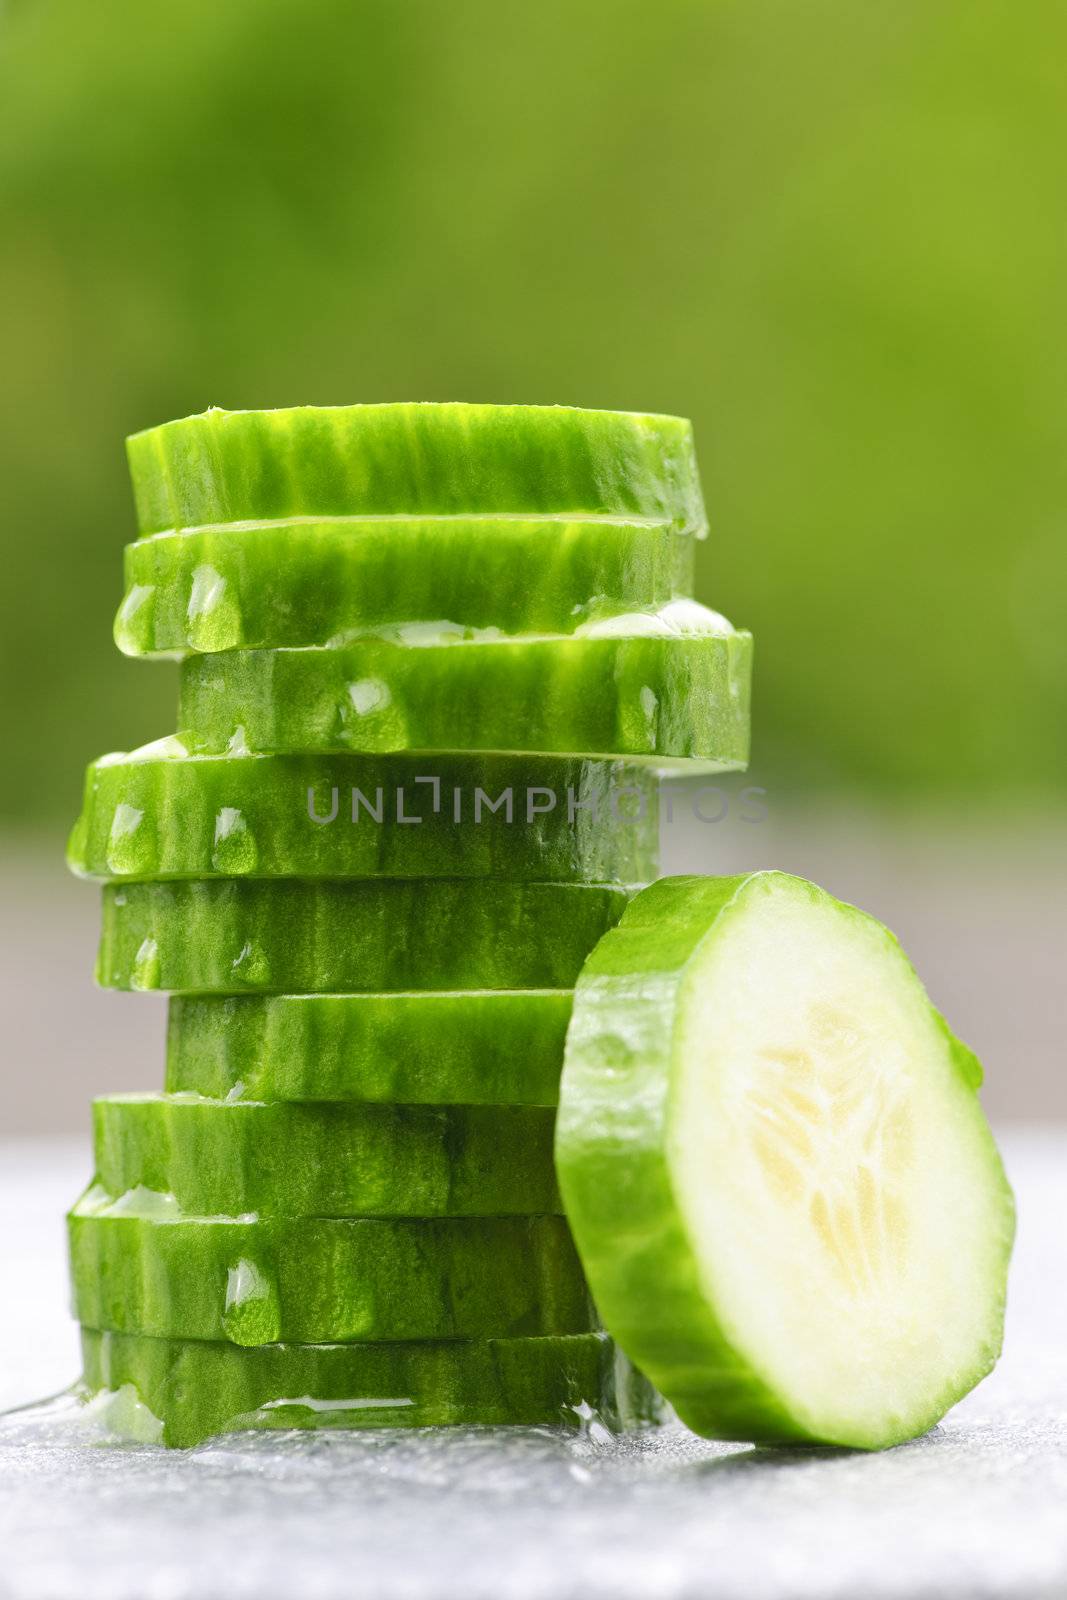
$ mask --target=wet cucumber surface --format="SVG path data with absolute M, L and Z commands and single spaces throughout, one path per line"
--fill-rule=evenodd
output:
M 422 644 L 370 636 L 336 649 L 253 651 L 188 657 L 182 665 L 179 718 L 182 737 L 195 752 L 318 750 L 510 750 L 604 754 L 660 760 L 700 762 L 706 770 L 739 770 L 748 760 L 751 635 L 731 631 L 722 633 L 519 639 Z
M 127 441 L 141 536 L 126 551 L 126 591 L 114 632 L 127 654 L 183 656 L 178 736 L 92 765 L 69 856 L 75 871 L 104 882 L 98 981 L 108 987 L 171 992 L 166 1095 L 111 1096 L 94 1104 L 96 1180 L 68 1219 L 88 1395 L 118 1390 L 137 1397 L 146 1435 L 180 1447 L 229 1429 L 581 1423 L 596 1414 L 611 1428 L 659 1421 L 661 1400 L 601 1329 L 561 1205 L 553 1159 L 555 1105 L 573 990 L 587 956 L 658 867 L 658 771 L 735 771 L 748 761 L 751 638 L 691 600 L 695 544 L 707 531 L 690 426 L 684 419 L 561 408 L 420 404 L 204 414 L 145 431 Z
M 406 1217 L 522 1215 L 561 1212 L 552 1156 L 554 1110 L 535 1106 L 460 1106 L 231 1102 L 148 1095 L 97 1098 L 92 1107 L 96 1181 L 113 1199 L 141 1189 L 173 1197 L 179 1209 L 193 1216 L 361 1216 Z
M 223 879 L 203 882 L 133 883 L 105 886 L 97 979 L 103 987 L 197 993 L 332 993 L 422 989 L 571 988 L 588 952 L 621 914 L 631 891 L 619 886 L 525 883 L 502 880 L 369 880 L 337 881 Z
M 94 762 L 87 771 L 82 811 L 68 845 L 68 863 L 77 874 L 105 880 L 234 877 L 273 878 L 477 878 L 634 883 L 655 877 L 658 855 L 658 792 L 656 775 L 648 767 L 616 761 L 539 755 L 461 754 L 181 756 L 176 741 L 162 741 L 168 754 L 153 755 L 158 746 Z
M 458 516 L 447 518 L 342 518 L 217 526 L 142 538 L 125 547 L 125 594 L 114 624 L 116 644 L 130 656 L 327 644 L 352 630 L 411 623 L 442 623 L 508 633 L 572 633 L 579 626 L 620 613 L 657 608 L 674 597 L 693 592 L 695 539 L 662 522 L 552 518 Z
M 233 412 L 215 409 L 140 432 L 127 440 L 127 453 L 141 533 L 247 520 L 346 515 L 442 516 L 493 513 L 637 516 L 666 520 L 687 531 L 704 533 L 706 525 L 690 423 L 675 417 L 554 407 L 413 403 Z
M 189 1447 L 215 1434 L 242 1429 L 397 1427 L 452 1425 L 579 1425 L 593 1412 L 610 1428 L 636 1427 L 661 1419 L 662 1405 L 649 1383 L 633 1370 L 604 1334 L 589 1334 L 547 1338 L 383 1344 L 271 1345 L 248 1350 L 225 1342 L 167 1340 L 82 1329 L 85 1395 L 131 1387 L 159 1426 L 153 1435 L 170 1446 Z
M 173 997 L 169 1004 L 166 1089 L 221 1099 L 555 1105 L 573 994 L 568 990 L 504 991 L 300 996 Z
M 75 1316 L 88 1327 L 156 1336 L 218 1340 L 249 1346 L 280 1342 L 316 1343 L 558 1335 L 590 1331 L 598 1325 L 566 1222 L 555 1216 L 445 1219 L 279 1219 L 191 1218 L 165 1203 L 153 1214 L 133 1214 L 112 1205 L 94 1188 L 76 1205 L 68 1220 Z

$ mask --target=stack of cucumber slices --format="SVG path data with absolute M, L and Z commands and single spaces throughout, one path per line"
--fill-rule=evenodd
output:
M 737 771 L 747 762 L 751 638 L 691 599 L 694 543 L 706 530 L 689 424 L 675 418 L 554 408 L 422 404 L 206 414 L 137 434 L 128 444 L 141 535 L 129 548 L 115 639 L 127 654 L 181 658 L 179 734 L 91 766 L 70 864 L 105 885 L 98 980 L 109 987 L 171 992 L 165 1094 L 105 1098 L 95 1105 L 95 1180 L 69 1216 L 76 1311 L 83 1328 L 85 1395 L 132 1394 L 154 1437 L 181 1446 L 230 1429 L 578 1422 L 594 1413 L 614 1427 L 657 1421 L 666 1398 L 689 1425 L 714 1437 L 883 1447 L 926 1429 L 991 1367 L 999 1348 L 1013 1217 L 1010 1194 L 976 1095 L 981 1069 L 934 1010 L 893 937 L 871 919 L 784 873 L 658 881 L 658 782 L 663 771 Z
M 750 638 L 688 597 L 704 517 L 689 425 L 677 419 L 547 408 L 426 405 L 207 414 L 154 429 L 129 441 L 141 536 L 129 547 L 116 639 L 128 654 L 182 658 L 179 734 L 92 764 L 69 854 L 74 870 L 105 884 L 98 981 L 110 987 L 171 992 L 165 1094 L 105 1098 L 95 1105 L 95 1180 L 69 1217 L 76 1309 L 83 1331 L 86 1391 L 133 1389 L 169 1444 L 186 1445 L 225 1428 L 574 1422 L 594 1411 L 612 1425 L 653 1419 L 660 1401 L 602 1330 L 562 1207 L 553 1158 L 555 1111 L 574 986 L 586 957 L 657 868 L 659 768 L 739 769 L 747 759 Z

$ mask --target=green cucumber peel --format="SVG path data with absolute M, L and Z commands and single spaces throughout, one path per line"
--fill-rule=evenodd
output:
M 83 1397 L 113 1401 L 112 1414 L 137 1413 L 139 1436 L 174 1447 L 191 1447 L 212 1436 L 232 1431 L 461 1425 L 584 1425 L 591 1414 L 611 1429 L 643 1426 L 660 1420 L 663 1406 L 647 1381 L 632 1369 L 607 1336 L 595 1333 L 557 1337 L 369 1344 L 275 1344 L 247 1350 L 226 1342 L 172 1340 L 82 1329 Z M 122 1407 L 128 1397 L 140 1404 Z
M 693 590 L 695 541 L 662 522 L 533 517 L 358 518 L 217 526 L 156 534 L 130 543 L 125 550 L 125 594 L 115 622 L 115 643 L 129 656 L 165 656 L 236 649 L 324 645 L 351 629 L 439 621 L 467 629 L 497 628 L 508 634 L 565 633 L 613 615 L 656 608 Z
M 411 517 L 492 514 L 646 517 L 670 522 L 681 530 L 703 536 L 706 522 L 690 424 L 682 418 L 560 407 L 474 405 L 461 403 L 408 403 L 230 412 L 217 408 L 137 433 L 126 442 L 140 532 L 147 533 L 237 521 L 354 515 Z
M 366 1103 L 224 1102 L 182 1096 L 126 1095 L 98 1098 L 92 1106 L 96 1184 L 112 1200 L 140 1190 L 171 1196 L 179 1210 L 193 1216 L 459 1217 L 559 1213 L 561 1208 L 552 1160 L 553 1109 L 530 1106 L 400 1106 Z
M 370 636 L 334 649 L 251 651 L 189 657 L 182 664 L 179 721 L 187 748 L 207 753 L 234 750 L 273 751 L 508 750 L 615 755 L 669 763 L 700 763 L 704 770 L 738 770 L 748 763 L 752 636 L 732 631 L 715 633 L 623 635 L 417 644 Z
M 632 890 L 616 885 L 545 884 L 486 879 L 366 880 L 221 880 L 107 884 L 102 891 L 102 930 L 95 977 L 102 987 L 196 994 L 291 993 L 316 994 L 424 990 L 571 988 L 589 951 L 620 915 Z
M 882 1448 L 922 1433 L 992 1368 L 1000 1348 L 1014 1213 L 1010 1191 L 976 1094 L 977 1064 L 935 1011 L 895 939 L 877 921 L 798 878 L 766 871 L 741 877 L 664 879 L 640 894 L 593 953 L 577 986 L 561 1086 L 556 1162 L 567 1212 L 602 1320 L 692 1429 L 713 1437 Z
M 442 1219 L 342 1219 L 315 1217 L 257 1220 L 185 1217 L 165 1196 L 149 1196 L 153 1204 L 140 1214 L 92 1189 L 68 1217 L 75 1317 L 87 1327 L 156 1336 L 229 1341 L 247 1347 L 279 1342 L 318 1343 L 560 1335 L 592 1331 L 598 1324 L 565 1220 L 555 1216 Z
M 178 748 L 173 738 L 125 756 L 106 756 L 87 769 L 82 812 L 68 845 L 68 863 L 80 875 L 109 881 L 226 877 L 334 879 L 342 878 L 501 877 L 530 880 L 640 883 L 656 876 L 658 853 L 658 794 L 655 774 L 647 766 L 593 759 L 502 754 L 256 755 L 204 757 L 154 753 Z
M 573 993 L 569 990 L 502 990 L 392 994 L 175 997 L 169 1002 L 166 1090 L 222 1099 L 385 1102 L 390 1103 L 555 1105 Z

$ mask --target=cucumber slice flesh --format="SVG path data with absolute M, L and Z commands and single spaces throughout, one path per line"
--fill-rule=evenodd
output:
M 233 877 L 365 878 L 498 877 L 533 880 L 635 883 L 655 877 L 658 853 L 658 792 L 655 774 L 647 766 L 592 759 L 487 754 L 289 755 L 197 757 L 156 754 L 158 744 L 125 756 L 109 755 L 88 768 L 82 812 L 68 845 L 68 861 L 75 873 L 104 880 Z
M 573 994 L 570 990 L 504 991 L 302 996 L 174 997 L 169 1004 L 166 1090 L 231 1100 L 364 1101 L 398 1103 L 555 1105 Z
M 209 1219 L 186 1217 L 164 1197 L 156 1197 L 155 1214 L 130 1211 L 131 1196 L 117 1204 L 94 1188 L 76 1206 L 68 1218 L 75 1315 L 87 1327 L 158 1336 L 231 1341 L 240 1345 L 556 1335 L 590 1331 L 598 1325 L 566 1222 L 557 1216 L 444 1219 Z
M 359 514 L 373 516 L 503 514 L 647 517 L 671 522 L 682 530 L 703 535 L 706 525 L 690 424 L 682 418 L 557 407 L 418 403 L 232 412 L 216 409 L 134 434 L 126 446 L 141 533 L 236 521 Z
M 619 886 L 526 883 L 484 879 L 368 880 L 334 881 L 221 879 L 212 881 L 147 882 L 105 886 L 97 981 L 104 987 L 200 994 L 315 993 L 572 987 L 588 952 L 620 915 L 632 890 Z
M 764 1441 L 798 1439 L 877 1449 L 922 1433 L 991 1369 L 1000 1348 L 1013 1204 L 976 1092 L 981 1069 L 933 1009 L 895 939 L 873 919 L 785 873 L 756 873 L 740 879 L 665 879 L 645 892 L 594 953 L 578 986 L 562 1083 L 557 1158 L 568 1213 L 603 1320 L 696 1432 Z
M 654 608 L 693 590 L 695 540 L 663 523 L 594 519 L 469 518 L 375 519 L 358 518 L 233 525 L 153 535 L 128 544 L 125 553 L 125 594 L 115 621 L 115 643 L 128 655 L 167 655 L 246 648 L 325 645 L 351 628 L 444 621 L 462 629 L 498 628 L 506 633 L 571 633 L 578 626 L 620 613 Z
M 606 1336 L 594 1333 L 559 1337 L 385 1344 L 277 1344 L 246 1350 L 229 1343 L 162 1339 L 82 1329 L 83 1393 L 87 1396 L 132 1388 L 157 1424 L 155 1438 L 172 1447 L 188 1447 L 216 1434 L 247 1429 L 301 1429 L 475 1425 L 580 1425 L 593 1411 L 608 1428 L 635 1427 L 661 1419 L 662 1404 L 646 1380 L 632 1369 Z
M 126 1095 L 96 1099 L 93 1118 L 97 1183 L 113 1199 L 142 1189 L 172 1196 L 179 1209 L 193 1216 L 355 1216 L 410 1217 L 522 1215 L 561 1212 L 552 1159 L 553 1110 L 539 1107 L 225 1102 L 150 1095 Z
M 730 630 L 716 633 L 626 635 L 416 644 L 371 636 L 330 650 L 240 651 L 231 655 L 190 657 L 182 664 L 179 721 L 190 750 L 220 753 L 228 750 L 511 750 L 618 755 L 659 761 L 698 761 L 708 770 L 739 770 L 748 760 L 751 635 Z

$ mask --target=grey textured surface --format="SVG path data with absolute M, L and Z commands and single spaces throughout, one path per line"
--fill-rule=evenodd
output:
M 926 1438 L 876 1457 L 812 1451 L 759 1451 L 698 1441 L 679 1428 L 614 1440 L 595 1427 L 578 1438 L 546 1429 L 230 1437 L 187 1453 L 102 1444 L 61 1405 L 48 1414 L 18 1413 L 0 1421 L 0 1596 L 34 1600 L 341 1600 L 531 1600 L 544 1597 L 626 1600 L 919 1597 L 1011 1596 L 1031 1600 L 1067 1595 L 1067 1250 L 1067 1134 L 1014 1131 L 1003 1141 L 1021 1212 L 1005 1356 L 996 1373 Z M 63 1387 L 75 1371 L 74 1334 L 68 1318 L 60 1215 L 87 1172 L 83 1147 L 53 1143 L 0 1146 L 0 1280 L 6 1294 L 0 1328 L 0 1405 L 15 1405 Z

